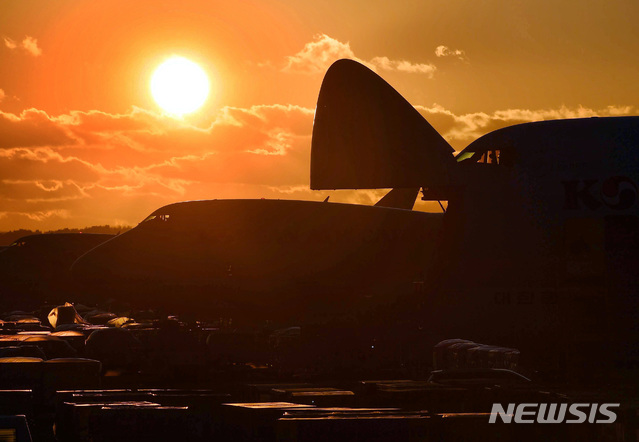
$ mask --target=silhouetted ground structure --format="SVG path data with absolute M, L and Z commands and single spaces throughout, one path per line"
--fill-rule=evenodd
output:
M 546 383 L 519 365 L 518 351 L 461 340 L 444 341 L 434 350 L 421 347 L 409 333 L 410 324 L 377 325 L 363 317 L 305 327 L 277 329 L 267 323 L 241 329 L 225 318 L 207 322 L 188 322 L 147 311 L 108 312 L 78 305 L 78 312 L 68 303 L 57 311 L 74 311 L 53 329 L 46 308 L 33 312 L 9 312 L 0 324 L 0 414 L 26 417 L 0 420 L 0 431 L 14 431 L 22 437 L 27 426 L 33 440 L 273 440 L 406 440 L 465 440 L 472 439 L 517 440 L 627 440 L 637 429 L 637 380 L 623 382 L 603 379 Z M 509 425 L 488 423 L 492 403 L 620 403 L 616 424 Z M 105 316 L 115 317 L 104 324 Z M 434 364 L 440 371 L 430 372 Z M 516 371 L 533 377 L 532 381 Z
M 24 229 L 12 230 L 13 231 L 0 232 L 0 248 L 8 246 L 20 238 L 28 236 L 44 234 L 66 234 L 73 233 L 96 234 L 101 234 L 116 235 L 124 232 L 130 229 L 132 226 L 117 226 L 104 225 L 100 226 L 90 226 L 82 228 L 65 228 L 56 230 L 46 231 Z
M 59 234 L 40 234 L 24 236 L 16 240 L 8 247 L 0 251 L 0 293 L 4 309 L 20 308 L 33 309 L 45 302 L 63 302 L 74 284 L 71 278 L 70 267 L 76 259 L 86 252 L 113 237 L 113 235 L 99 234 L 63 233 Z

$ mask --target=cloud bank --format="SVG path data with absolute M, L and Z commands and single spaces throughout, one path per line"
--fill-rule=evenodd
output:
M 126 223 L 135 224 L 160 206 L 182 200 L 224 198 L 275 198 L 321 200 L 330 194 L 332 201 L 372 204 L 384 194 L 382 190 L 319 192 L 309 191 L 310 146 L 314 109 L 291 105 L 272 104 L 245 108 L 225 107 L 204 126 L 198 127 L 138 107 L 125 114 L 111 114 L 99 111 L 77 111 L 54 116 L 32 108 L 19 114 L 0 112 L 0 213 L 0 231 L 21 228 L 54 228 Z M 611 106 L 603 109 L 575 108 L 545 109 L 509 109 L 488 113 L 456 114 L 440 105 L 415 107 L 456 149 L 461 149 L 478 137 L 497 128 L 524 122 L 558 118 L 629 115 L 638 113 L 634 106 Z
M 422 106 L 415 106 L 418 111 L 429 121 L 456 150 L 461 150 L 476 139 L 485 134 L 501 128 L 517 124 L 529 122 L 555 119 L 601 117 L 631 115 L 636 115 L 638 109 L 634 106 L 610 106 L 600 109 L 592 109 L 584 107 L 572 108 L 562 107 L 558 109 L 515 109 L 499 110 L 492 113 L 479 112 L 457 115 L 441 106 L 434 105 L 430 107 Z

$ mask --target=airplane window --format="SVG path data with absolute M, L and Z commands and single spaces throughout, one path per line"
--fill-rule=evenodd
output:
M 490 150 L 482 153 L 481 152 L 481 156 L 477 162 L 477 163 L 492 164 L 499 164 L 500 156 L 500 150 Z
M 167 215 L 152 215 L 147 218 L 141 222 L 141 224 L 144 223 L 155 220 L 156 221 L 167 221 L 170 219 L 170 215 L 166 214 Z
M 470 151 L 459 154 L 456 158 L 457 163 L 468 161 L 485 164 L 496 164 L 508 166 L 512 165 L 513 159 L 513 152 L 509 149 L 506 151 L 508 155 L 502 158 L 501 151 L 500 149 L 493 149 L 495 150 L 479 151 Z
M 471 159 L 474 155 L 477 152 L 463 152 L 456 157 L 456 161 L 459 162 L 460 162 Z

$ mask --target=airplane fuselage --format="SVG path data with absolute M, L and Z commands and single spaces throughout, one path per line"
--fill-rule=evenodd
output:
M 441 327 L 472 339 L 496 341 L 504 345 L 535 346 L 535 354 L 556 353 L 588 355 L 594 351 L 621 364 L 637 359 L 639 295 L 639 201 L 637 190 L 639 179 L 639 117 L 563 120 L 526 124 L 502 129 L 479 139 L 460 154 L 478 152 L 474 157 L 458 163 L 459 186 L 450 192 L 449 209 L 444 220 L 442 248 L 445 258 L 437 262 L 432 276 L 437 275 L 439 283 L 430 305 L 447 317 L 453 317 L 454 327 Z M 484 321 L 492 327 L 466 327 L 478 320 Z
M 221 302 L 253 309 L 263 309 L 264 316 L 288 315 L 306 305 L 330 308 L 360 297 L 396 293 L 400 290 L 411 290 L 413 282 L 421 278 L 432 253 L 433 239 L 440 227 L 442 215 L 395 209 L 345 204 L 279 200 L 214 200 L 177 203 L 158 209 L 135 228 L 102 245 L 84 256 L 74 264 L 73 272 L 87 287 L 117 294 L 132 301 L 141 301 L 149 305 L 182 304 L 180 310 L 212 310 Z

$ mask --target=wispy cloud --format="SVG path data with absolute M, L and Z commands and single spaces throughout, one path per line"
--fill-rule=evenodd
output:
M 481 112 L 462 114 L 456 114 L 438 104 L 431 107 L 416 106 L 417 110 L 434 126 L 451 145 L 457 149 L 461 149 L 479 137 L 494 130 L 504 127 L 522 123 L 555 119 L 579 118 L 633 115 L 639 110 L 633 106 L 610 106 L 599 109 L 595 109 L 584 107 L 571 108 L 563 107 L 556 109 L 513 109 L 499 110 L 492 113 Z
M 16 49 L 18 45 L 17 44 L 15 41 L 7 37 L 4 37 L 3 40 L 6 47 L 13 50 L 14 49 Z
M 281 69 L 286 72 L 313 74 L 324 73 L 333 62 L 345 58 L 357 61 L 376 71 L 381 70 L 425 74 L 432 77 L 437 68 L 431 63 L 416 63 L 406 60 L 394 60 L 384 56 L 375 57 L 368 61 L 357 57 L 351 48 L 349 42 L 343 43 L 325 34 L 321 34 L 316 36 L 314 41 L 305 44 L 304 48 L 296 54 L 288 57 L 285 66 Z
M 48 211 L 20 212 L 16 212 L 6 211 L 0 212 L 0 219 L 15 218 L 24 218 L 31 221 L 35 221 L 39 223 L 46 221 L 52 218 L 56 218 L 67 219 L 71 217 L 70 211 L 62 210 L 52 210 Z
M 414 63 L 404 60 L 391 60 L 387 57 L 375 57 L 370 62 L 371 64 L 379 69 L 393 71 L 397 71 L 411 73 L 416 73 L 425 74 L 432 77 L 436 69 L 435 65 L 422 63 Z
M 11 50 L 15 50 L 19 48 L 25 51 L 29 54 L 36 57 L 42 55 L 42 49 L 38 46 L 38 42 L 36 38 L 29 36 L 25 36 L 25 38 L 19 43 L 12 39 L 8 37 L 3 38 L 5 46 Z
M 468 61 L 466 56 L 465 51 L 457 49 L 451 49 L 444 45 L 439 45 L 435 50 L 435 55 L 438 57 L 453 57 L 463 61 Z
M 22 42 L 22 48 L 28 52 L 30 54 L 34 56 L 39 56 L 42 54 L 42 50 L 39 48 L 38 44 L 37 39 L 33 38 L 34 37 L 27 36 Z

